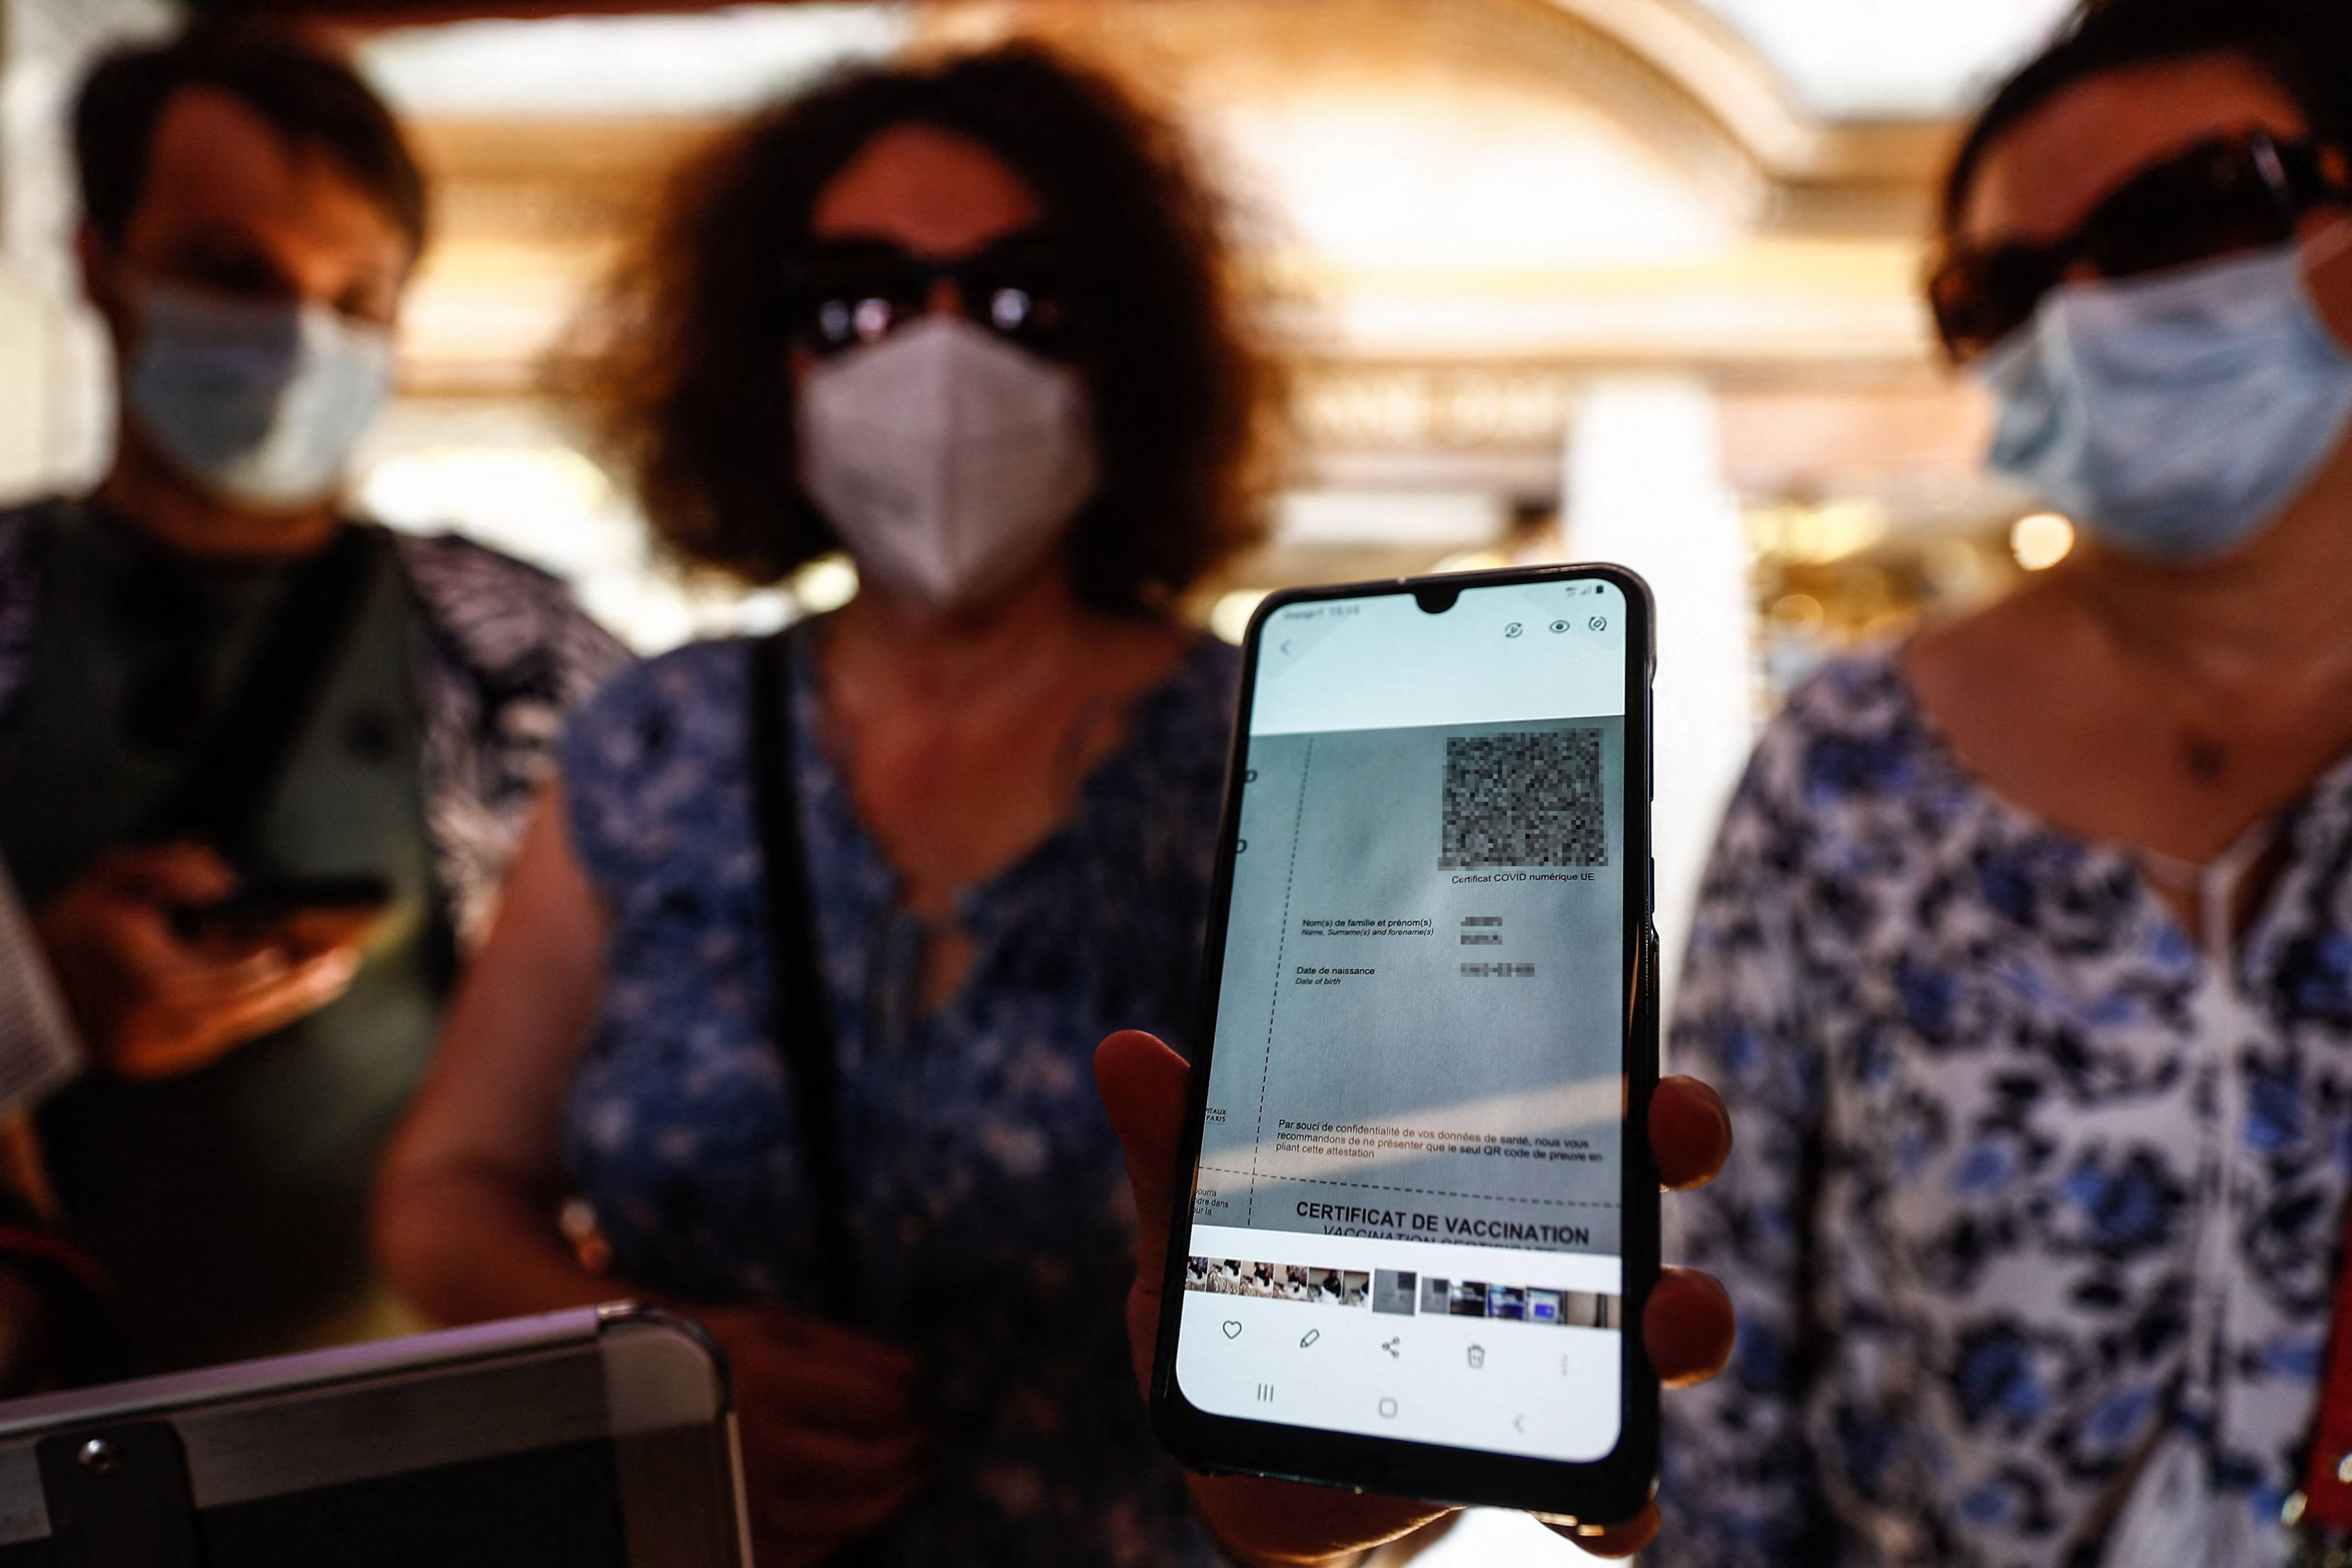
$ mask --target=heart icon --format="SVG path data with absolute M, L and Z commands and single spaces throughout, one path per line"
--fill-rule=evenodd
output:
M 1227 1319 L 1222 1325 L 1223 1333 L 1229 1340 L 1238 1336 L 1244 1327 L 1240 1321 Z

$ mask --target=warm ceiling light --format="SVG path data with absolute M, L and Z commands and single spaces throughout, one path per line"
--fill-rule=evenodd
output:
M 2053 512 L 2041 512 L 2020 518 L 2012 526 L 2010 536 L 2011 550 L 2019 565 L 2026 571 L 2041 571 L 2054 565 L 2070 552 L 2075 541 L 2075 530 L 2069 519 Z
M 1268 595 L 1268 590 L 1249 589 L 1228 592 L 1217 599 L 1209 613 L 1208 625 L 1213 633 L 1224 641 L 1237 646 L 1243 642 L 1252 617 L 1259 605 Z

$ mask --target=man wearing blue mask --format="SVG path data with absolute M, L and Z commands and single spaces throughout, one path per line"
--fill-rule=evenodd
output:
M 90 1060 L 17 1134 L 24 1226 L 0 1225 L 0 1254 L 59 1289 L 105 1277 L 129 1343 L 162 1369 L 359 1336 L 391 1326 L 367 1254 L 364 1198 L 376 1155 L 425 1064 L 454 967 L 480 931 L 561 710 L 621 662 L 621 651 L 542 574 L 457 539 L 396 537 L 341 510 L 343 468 L 391 387 L 394 325 L 426 229 L 424 182 L 386 109 L 347 68 L 263 34 L 222 32 L 114 55 L 89 78 L 75 110 L 84 281 L 115 345 L 121 426 L 114 460 L 96 491 L 0 514 L 0 838 Z M 32 1222 L 56 1215 L 96 1268 L 71 1266 Z

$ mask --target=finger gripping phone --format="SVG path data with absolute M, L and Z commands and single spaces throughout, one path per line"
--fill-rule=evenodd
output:
M 1596 564 L 1289 591 L 1269 598 L 1250 626 L 1204 966 L 1204 994 L 1153 1379 L 1154 1422 L 1170 1449 L 1196 1469 L 1263 1475 L 1606 1523 L 1636 1514 L 1655 1486 L 1658 1387 L 1634 1326 L 1658 1271 L 1659 1190 L 1643 1131 L 1658 1064 L 1650 851 L 1652 600 L 1639 577 Z

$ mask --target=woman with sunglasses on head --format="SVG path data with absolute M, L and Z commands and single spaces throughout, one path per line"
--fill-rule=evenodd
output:
M 1133 1251 L 1120 1155 L 1088 1070 L 1096 1042 L 1126 1024 L 1181 1036 L 1198 957 L 1237 662 L 1175 619 L 1180 595 L 1252 536 L 1243 475 L 1265 380 L 1223 279 L 1217 210 L 1166 134 L 1102 80 L 1020 47 L 919 68 L 860 70 L 752 120 L 687 174 L 652 244 L 621 277 L 586 383 L 665 539 L 689 559 L 763 584 L 845 548 L 862 584 L 851 603 L 773 641 L 693 645 L 625 674 L 574 724 L 499 923 L 381 1186 L 379 1241 L 392 1272 L 429 1311 L 457 1321 L 644 1294 L 693 1305 L 730 1352 L 762 1564 L 819 1562 L 846 1541 L 859 1561 L 1034 1563 L 1212 1560 L 1134 1394 L 1113 1262 Z M 798 878 L 777 880 L 776 802 Z
M 1743 1321 L 1730 1376 L 1669 1410 L 1661 1563 L 2260 1567 L 2288 1563 L 2332 1306 L 2352 1114 L 2352 21 L 2337 0 L 2119 0 L 2095 5 L 1992 99 L 1950 172 L 1932 301 L 1948 351 L 1998 402 L 1993 463 L 2076 520 L 2083 542 L 2067 561 L 1981 613 L 1830 667 L 1771 725 L 1733 803 L 1706 879 L 1671 1036 L 1675 1064 L 1725 1085 L 1745 1146 L 1715 1189 L 1688 1206 L 1691 1259 L 1724 1279 Z

